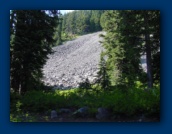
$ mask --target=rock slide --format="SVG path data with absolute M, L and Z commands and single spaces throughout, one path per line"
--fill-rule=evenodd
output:
M 74 40 L 65 42 L 63 45 L 57 46 L 53 48 L 54 53 L 48 56 L 49 58 L 43 68 L 43 72 L 44 76 L 42 80 L 47 86 L 53 86 L 55 90 L 56 89 L 64 89 L 77 88 L 79 85 L 79 83 L 85 82 L 87 78 L 91 83 L 95 81 L 96 79 L 97 74 L 98 70 L 98 66 L 100 59 L 100 54 L 103 49 L 99 41 L 103 40 L 102 39 L 102 38 L 98 36 L 101 34 L 105 34 L 105 32 L 98 32 L 94 33 L 81 36 Z M 141 65 L 146 73 L 146 59 L 145 55 L 141 57 Z
M 53 48 L 54 53 L 48 56 L 49 58 L 43 68 L 43 75 L 44 73 L 43 81 L 46 85 L 51 86 L 55 87 L 53 88 L 64 89 L 75 88 L 79 86 L 79 82 L 80 83 L 84 82 L 87 78 L 91 83 L 95 81 L 98 69 L 98 66 L 100 58 L 100 54 L 103 49 L 99 41 L 103 40 L 102 39 L 102 38 L 98 36 L 104 32 L 98 32 L 94 33 L 81 36 L 74 40 L 65 42 L 63 45 L 57 46 Z

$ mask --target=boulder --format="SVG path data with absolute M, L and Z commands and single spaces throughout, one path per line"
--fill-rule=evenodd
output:
M 100 120 L 103 119 L 108 119 L 110 115 L 109 111 L 105 108 L 100 107 L 99 109 L 98 107 L 98 113 L 96 114 L 96 118 Z
M 57 118 L 57 112 L 54 110 L 52 110 L 51 113 L 51 119 L 56 118 Z
M 60 111 L 60 113 L 71 113 L 71 110 L 66 108 L 62 108 L 58 111 Z
M 88 112 L 89 108 L 85 106 L 86 107 L 83 107 L 74 112 L 72 115 L 79 117 L 84 117 L 88 115 Z
M 137 121 L 142 122 L 145 120 L 145 115 L 143 113 L 140 117 L 141 118 Z

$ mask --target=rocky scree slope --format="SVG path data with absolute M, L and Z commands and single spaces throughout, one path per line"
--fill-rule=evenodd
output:
M 79 82 L 80 83 L 84 82 L 87 78 L 90 82 L 94 82 L 96 79 L 97 72 L 98 70 L 98 66 L 100 58 L 100 54 L 103 49 L 103 48 L 99 42 L 103 39 L 98 35 L 100 34 L 104 34 L 104 32 L 98 32 L 94 33 L 81 36 L 74 40 L 65 42 L 64 44 L 53 48 L 54 53 L 48 56 L 49 58 L 44 66 L 43 70 L 44 78 L 43 76 L 43 81 L 46 85 L 51 86 L 55 87 L 53 88 L 64 89 L 75 88 L 79 86 Z

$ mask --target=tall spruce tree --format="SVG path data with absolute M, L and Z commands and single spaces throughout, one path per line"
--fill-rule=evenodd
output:
M 159 31 L 159 11 L 155 11 L 131 10 L 122 11 L 106 11 L 104 15 L 105 19 L 104 30 L 108 33 L 104 36 L 104 40 L 103 44 L 106 50 L 106 53 L 108 57 L 108 68 L 110 69 L 109 74 L 111 75 L 111 79 L 113 83 L 118 84 L 133 85 L 136 80 L 141 76 L 141 66 L 139 65 L 140 61 L 141 54 L 146 54 L 147 66 L 147 79 L 148 87 L 151 88 L 153 84 L 152 65 L 152 56 L 158 52 L 160 44 Z
M 56 41 L 54 45 L 54 46 L 61 45 L 62 41 L 62 24 L 63 18 L 62 20 L 62 15 L 59 10 L 59 14 L 58 12 L 59 15 L 58 20 L 58 25 L 56 29 L 56 31 L 54 37 L 55 42 Z
M 108 71 L 107 68 L 104 52 L 102 51 L 101 53 L 99 66 L 99 70 L 97 74 L 98 81 L 97 79 L 96 83 L 97 83 L 101 86 L 102 90 L 103 88 L 105 92 L 106 91 L 109 89 L 110 85 L 110 81 L 109 76 L 107 72 Z
M 105 10 L 90 10 L 92 11 L 90 20 L 91 28 L 92 31 L 98 31 L 102 30 L 102 28 L 100 24 L 100 20 L 101 16 L 104 11 Z
M 11 43 L 10 47 L 11 53 L 11 61 L 10 74 L 11 72 L 10 81 L 11 87 L 15 92 L 19 92 L 23 93 L 31 89 L 35 89 L 37 85 L 40 81 L 40 79 L 42 76 L 42 70 L 41 70 L 46 61 L 47 57 L 48 54 L 51 53 L 51 46 L 54 42 L 53 37 L 54 32 L 57 25 L 58 18 L 57 14 L 57 10 L 15 10 L 11 12 L 13 13 L 14 11 L 15 15 L 15 25 L 14 23 L 12 24 L 14 31 L 14 39 L 9 43 Z M 11 16 L 11 21 L 13 21 L 12 18 Z

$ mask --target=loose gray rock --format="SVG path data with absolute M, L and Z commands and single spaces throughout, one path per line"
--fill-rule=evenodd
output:
M 85 81 L 85 80 L 88 76 L 88 71 L 89 73 L 89 79 L 92 80 L 94 79 L 92 74 L 97 72 L 98 70 L 98 66 L 100 58 L 100 54 L 103 49 L 103 48 L 99 42 L 103 39 L 98 35 L 103 33 L 105 32 L 97 32 L 95 33 L 89 34 L 81 36 L 74 40 L 65 42 L 64 44 L 53 48 L 54 53 L 50 55 L 48 55 L 49 58 L 43 68 L 44 79 L 43 77 L 42 81 L 46 84 L 54 87 L 58 87 L 59 89 L 76 88 L 79 83 L 81 83 Z
M 141 118 L 137 121 L 142 122 L 145 120 L 145 115 L 143 113 L 140 117 Z
M 51 119 L 56 118 L 57 118 L 57 112 L 54 110 L 52 110 L 51 113 Z
M 105 32 L 97 32 L 95 33 L 89 34 L 81 36 L 74 40 L 65 42 L 63 45 L 57 46 L 53 48 L 53 53 L 47 56 L 49 58 L 46 62 L 46 63 L 43 68 L 43 75 L 44 75 L 42 80 L 45 84 L 49 86 L 58 87 L 58 89 L 60 89 L 77 88 L 79 84 L 84 82 L 87 77 L 92 84 L 96 81 L 96 76 L 98 71 L 101 51 L 105 50 L 104 49 L 100 43 L 98 42 L 103 40 L 104 39 L 98 36 L 101 34 L 105 34 Z M 141 60 L 141 64 L 144 68 L 145 60 Z M 142 59 L 143 59 L 145 58 L 143 55 Z
M 84 117 L 89 114 L 88 113 L 89 108 L 85 106 L 86 107 L 83 107 L 74 112 L 72 115 L 82 117 Z

